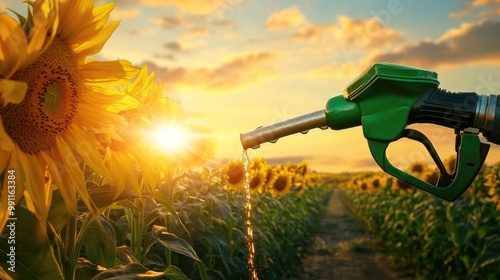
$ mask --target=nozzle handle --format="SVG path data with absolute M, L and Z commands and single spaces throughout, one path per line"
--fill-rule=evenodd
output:
M 276 142 L 279 138 L 300 132 L 305 133 L 314 128 L 327 128 L 326 115 L 324 110 L 319 110 L 314 112 L 290 119 L 267 126 L 260 127 L 252 131 L 240 134 L 240 140 L 244 149 L 253 148 L 259 148 L 261 143 L 270 142 Z

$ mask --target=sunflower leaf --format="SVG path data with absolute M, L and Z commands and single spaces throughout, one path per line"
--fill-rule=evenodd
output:
M 178 267 L 171 265 L 170 265 L 164 270 L 165 276 L 166 276 L 170 279 L 175 280 L 189 280 L 189 279 Z
M 105 219 L 100 217 L 93 221 L 87 231 L 83 240 L 83 245 L 85 245 L 88 258 L 90 262 L 96 263 L 108 268 L 114 266 L 116 249 L 116 234 L 114 229 L 111 223 Z
M 200 277 L 204 280 L 208 278 L 205 267 L 202 261 L 200 260 L 195 251 L 189 243 L 185 240 L 175 235 L 176 234 L 169 233 L 165 227 L 155 225 L 153 228 L 153 233 L 158 243 L 168 249 L 179 254 L 189 257 L 196 261 L 198 268 Z
M 146 267 L 139 263 L 132 263 L 127 265 L 123 266 L 116 267 L 103 272 L 94 277 L 92 280 L 124 280 L 147 279 L 160 279 L 164 276 L 164 272 L 157 272 L 149 270 Z
M 175 235 L 176 234 L 169 233 L 165 227 L 154 225 L 153 230 L 154 235 L 157 239 L 158 243 L 174 252 L 178 253 L 191 258 L 197 261 L 200 261 L 195 251 L 189 243 L 183 239 Z
M 175 218 L 179 223 L 187 234 L 190 237 L 190 233 L 187 229 L 184 224 L 181 220 L 176 210 L 174 205 L 164 192 L 158 191 L 156 191 L 154 195 L 155 200 L 164 206 L 166 210 L 170 212 Z
M 51 206 L 49 210 L 48 218 L 48 222 L 50 223 L 57 233 L 60 233 L 66 225 L 69 214 L 68 210 L 62 197 L 59 191 L 57 189 L 52 192 L 52 197 Z
M 0 265 L 6 271 L 15 279 L 46 279 L 63 280 L 62 273 L 54 255 L 53 250 L 46 232 L 34 214 L 28 210 L 18 205 L 15 209 L 15 217 L 18 220 L 9 220 L 0 239 Z M 14 235 L 14 238 L 7 238 Z

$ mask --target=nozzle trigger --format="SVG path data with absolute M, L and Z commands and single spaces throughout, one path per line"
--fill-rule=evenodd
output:
M 375 160 L 384 171 L 393 176 L 432 194 L 448 201 L 454 201 L 465 191 L 475 178 L 479 172 L 489 150 L 489 145 L 480 141 L 478 134 L 466 130 L 458 135 L 459 142 L 458 146 L 457 161 L 455 171 L 451 174 L 447 173 L 441 161 L 432 145 L 425 135 L 415 130 L 406 129 L 400 136 L 419 141 L 426 147 L 439 169 L 440 169 L 441 177 L 435 185 L 422 180 L 393 166 L 386 157 L 386 150 L 391 142 L 385 141 L 380 141 L 369 139 L 368 142 L 371 152 Z

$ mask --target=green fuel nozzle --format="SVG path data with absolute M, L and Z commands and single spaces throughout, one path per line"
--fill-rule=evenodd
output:
M 304 133 L 315 128 L 329 128 L 339 130 L 361 125 L 371 153 L 378 165 L 387 173 L 448 201 L 454 201 L 465 191 L 477 175 L 486 158 L 490 146 L 479 139 L 479 132 L 491 143 L 500 144 L 500 100 L 497 95 L 479 95 L 473 92 L 454 93 L 438 88 L 437 73 L 419 68 L 386 63 L 375 63 L 348 85 L 342 94 L 329 99 L 324 109 L 241 134 L 240 139 L 244 149 L 257 148 L 263 143 L 276 141 L 282 137 L 300 132 Z M 436 184 L 431 184 L 401 170 L 393 166 L 386 157 L 387 146 L 402 138 L 406 138 L 420 142 L 425 146 L 440 172 L 440 176 Z M 455 170 L 449 174 L 429 139 L 420 131 L 408 128 L 408 125 L 415 123 L 430 123 L 454 129 L 456 135 L 455 148 L 457 155 Z

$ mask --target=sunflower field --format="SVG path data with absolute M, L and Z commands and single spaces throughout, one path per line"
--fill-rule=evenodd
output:
M 362 173 L 352 177 L 350 181 L 341 184 L 342 196 L 345 203 L 371 234 L 379 238 L 383 246 L 382 251 L 392 256 L 398 265 L 410 268 L 419 279 L 498 279 L 500 275 L 500 216 L 498 212 L 500 208 L 500 162 L 492 166 L 484 166 L 479 175 L 465 193 L 454 202 L 447 202 L 415 188 L 402 181 L 389 177 L 382 173 Z M 408 167 L 407 172 L 429 182 L 435 183 L 438 177 L 437 171 L 421 163 L 414 163 Z M 451 158 L 444 162 L 447 169 L 452 171 L 456 161 Z
M 219 168 L 206 169 L 204 162 L 213 156 L 215 141 L 210 130 L 190 121 L 189 117 L 177 103 L 164 94 L 163 86 L 155 81 L 155 74 L 145 66 L 138 67 L 126 60 L 99 61 L 88 58 L 98 53 L 120 23 L 107 20 L 115 3 L 96 5 L 90 0 L 26 0 L 27 11 L 25 15 L 9 9 L 0 12 L 0 176 L 1 185 L 0 194 L 0 279 L 246 279 L 257 273 L 273 280 L 292 266 L 298 265 L 330 191 L 309 168 L 306 162 L 300 164 L 272 165 L 261 159 L 252 160 L 246 173 L 242 160 L 233 160 Z M 253 232 L 255 237 L 253 246 L 256 262 L 251 273 L 248 269 L 247 232 Z M 245 205 L 244 180 L 248 177 L 253 209 Z M 252 220 L 245 215 L 245 208 L 252 211 Z

